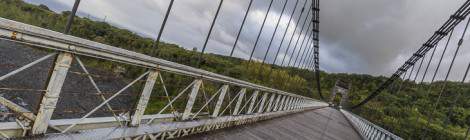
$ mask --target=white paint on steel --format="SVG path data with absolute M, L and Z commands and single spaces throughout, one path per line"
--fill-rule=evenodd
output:
M 253 113 L 253 110 L 258 97 L 259 91 L 254 91 L 253 95 L 252 96 L 252 100 L 251 98 L 250 104 L 248 109 L 247 114 L 249 114 Z
M 239 92 L 239 94 L 237 102 L 234 110 L 232 114 L 233 115 L 238 115 L 240 107 L 243 101 L 244 96 L 246 92 L 246 88 L 242 88 Z
M 270 93 L 265 92 L 262 97 L 261 100 L 260 105 L 258 109 L 258 113 L 262 113 L 264 108 L 267 97 L 269 94 Z
M 190 117 L 193 106 L 196 100 L 197 95 L 199 91 L 199 89 L 202 83 L 202 81 L 201 79 L 197 79 L 196 81 L 195 79 L 195 84 L 194 84 L 188 99 L 185 109 L 183 113 L 182 120 L 186 120 Z
M 229 85 L 224 85 L 220 88 L 222 89 L 218 99 L 216 103 L 216 105 L 212 115 L 212 117 L 217 117 L 223 102 L 226 94 L 228 91 Z
M 159 72 L 155 70 L 151 70 L 147 77 L 147 79 L 141 94 L 138 102 L 136 106 L 136 111 L 135 111 L 131 120 L 131 126 L 137 126 L 140 124 L 141 120 L 146 108 L 152 92 L 154 86 L 157 78 L 159 76 Z
M 45 94 L 43 95 L 39 110 L 34 122 L 31 132 L 34 134 L 41 134 L 46 133 L 48 126 L 49 122 L 56 107 L 61 90 L 67 74 L 70 67 L 73 59 L 72 54 L 68 53 L 60 53 L 57 57 L 54 66 L 53 71 L 49 78 L 49 82 L 47 86 Z

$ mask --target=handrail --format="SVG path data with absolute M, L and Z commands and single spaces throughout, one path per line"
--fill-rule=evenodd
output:
M 357 131 L 363 138 L 363 139 L 376 140 L 376 139 L 381 140 L 390 140 L 388 139 L 397 140 L 403 140 L 402 138 L 374 124 L 359 116 L 342 109 L 341 108 L 341 112 L 346 118 L 354 127 Z

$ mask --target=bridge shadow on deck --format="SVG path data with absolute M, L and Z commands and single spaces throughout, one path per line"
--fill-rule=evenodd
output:
M 338 110 L 327 107 L 326 108 L 316 109 L 269 120 L 247 125 L 224 129 L 207 133 L 199 134 L 181 138 L 183 140 L 361 140 L 360 136 L 342 114 Z

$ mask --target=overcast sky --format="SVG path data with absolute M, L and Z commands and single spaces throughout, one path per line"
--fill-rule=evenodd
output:
M 321 0 L 320 13 L 320 61 L 322 69 L 329 72 L 358 73 L 389 76 L 411 56 L 449 17 L 466 0 Z M 170 0 L 82 0 L 79 10 L 79 16 L 88 16 L 98 20 L 103 20 L 119 27 L 128 29 L 142 35 L 155 38 Z M 174 43 L 188 49 L 196 48 L 201 49 L 218 4 L 218 0 L 176 0 L 165 30 L 162 36 L 163 41 Z M 225 0 L 207 48 L 207 52 L 228 55 L 232 47 L 249 0 Z M 235 56 L 248 59 L 269 4 L 270 0 L 254 0 L 246 25 L 241 34 L 240 42 L 235 51 Z M 274 0 L 273 5 L 254 55 L 256 59 L 262 59 L 281 12 L 285 0 Z M 268 62 L 272 63 L 274 54 L 278 47 L 292 11 L 296 0 L 288 0 L 286 10 L 282 16 L 279 29 L 276 33 L 272 47 L 268 55 Z M 470 42 L 463 45 L 451 75 L 452 80 L 459 79 L 469 62 L 466 58 L 470 58 Z M 75 0 L 26 0 L 35 4 L 44 4 L 54 11 L 70 10 Z M 444 75 L 451 60 L 451 56 L 454 52 L 457 41 L 463 30 L 462 23 L 457 30 L 444 59 L 440 75 Z M 296 24 L 302 6 L 306 0 L 300 0 L 294 15 L 292 26 Z M 299 31 L 303 23 L 301 19 L 293 39 L 300 35 L 302 40 L 305 34 Z M 287 42 L 283 43 L 280 56 L 284 56 Z M 436 52 L 437 57 L 442 53 L 443 45 L 440 45 Z M 290 27 L 286 38 L 290 37 L 294 29 Z M 434 70 L 437 62 L 433 60 L 430 70 Z M 307 9 L 302 16 L 306 15 Z M 425 62 L 430 59 L 427 57 Z

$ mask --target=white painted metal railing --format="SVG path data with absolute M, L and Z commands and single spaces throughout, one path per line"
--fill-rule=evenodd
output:
M 45 49 L 57 51 L 0 77 L 0 82 L 53 56 L 57 56 L 53 67 L 53 71 L 49 79 L 38 113 L 34 113 L 0 96 L 0 103 L 21 116 L 22 119 L 17 122 L 0 123 L 0 138 L 20 137 L 30 135 L 46 134 L 45 138 L 52 139 L 75 138 L 82 139 L 137 138 L 163 138 L 173 138 L 206 131 L 254 122 L 310 109 L 328 106 L 326 103 L 309 98 L 221 75 L 138 53 L 49 30 L 6 19 L 0 18 L 0 39 Z M 68 119 L 50 120 L 55 108 L 71 64 L 76 61 L 98 93 L 102 93 L 99 87 L 82 62 L 79 56 L 85 56 L 98 59 L 133 65 L 143 68 L 149 69 L 117 92 L 106 98 L 101 95 L 100 99 L 104 101 L 85 115 L 74 119 Z M 138 101 L 137 106 L 133 112 L 128 112 L 129 116 L 122 116 L 115 114 L 111 117 L 90 118 L 98 109 L 105 107 L 112 111 L 112 107 L 109 102 L 142 79 L 146 79 Z M 187 76 L 195 79 L 186 88 L 179 90 L 177 96 L 170 98 L 162 74 L 164 72 Z M 164 101 L 169 102 L 157 114 L 149 115 L 144 115 L 153 88 L 162 88 L 168 98 Z M 222 85 L 204 104 L 199 110 L 193 108 L 198 95 L 205 94 L 204 83 L 211 81 Z M 174 106 L 175 100 L 185 100 L 186 105 L 183 112 L 174 112 L 170 114 L 162 114 Z M 238 93 L 229 102 L 224 104 L 229 88 L 237 89 Z M 156 81 L 162 82 L 161 87 L 154 86 Z M 182 95 L 187 95 L 188 99 L 181 99 Z M 234 110 L 226 113 L 228 107 Z M 201 112 L 206 108 L 211 112 Z M 211 109 L 210 103 L 215 104 Z M 244 100 L 246 96 L 249 100 Z
M 378 126 L 372 123 L 361 117 L 342 109 L 340 110 L 342 113 L 353 126 L 357 131 L 363 138 L 363 139 L 372 140 L 402 140 L 402 138 Z

